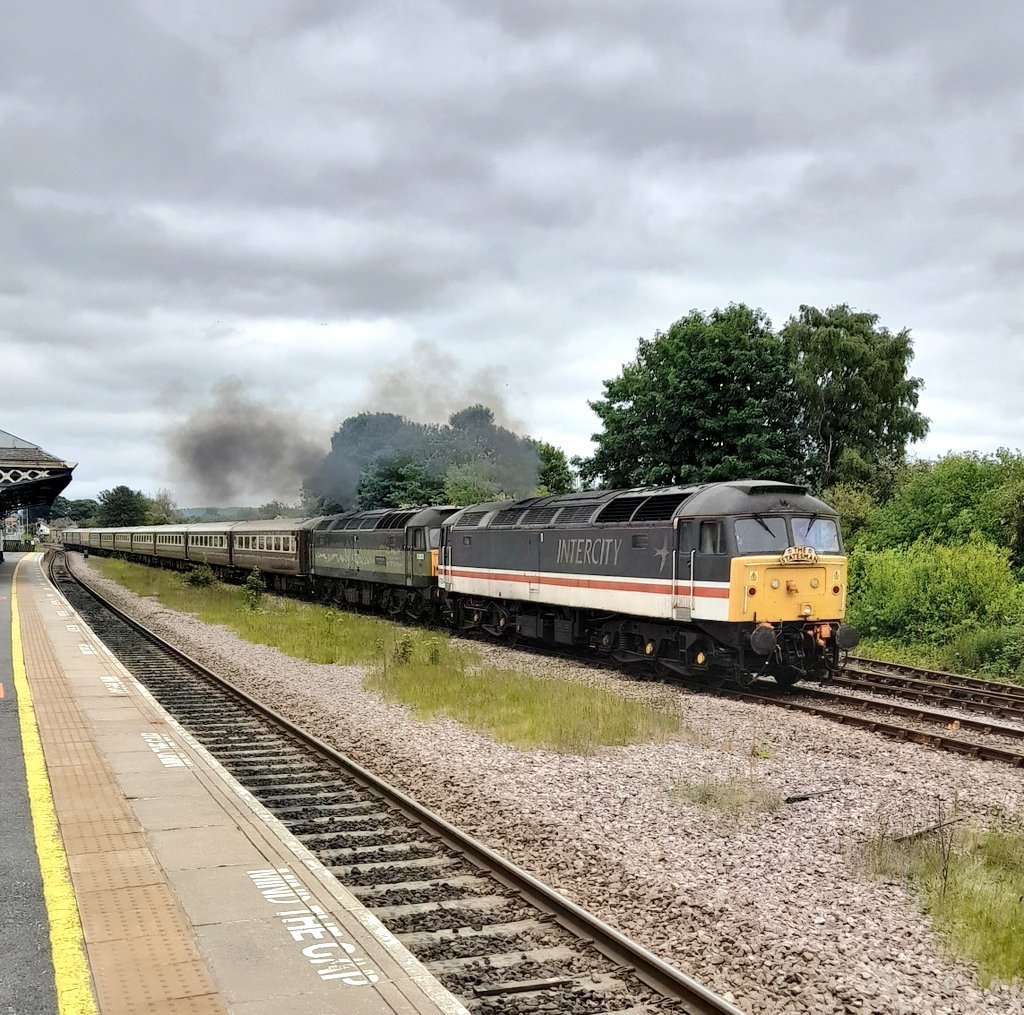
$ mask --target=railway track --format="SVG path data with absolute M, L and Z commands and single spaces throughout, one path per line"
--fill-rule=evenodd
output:
M 734 700 L 751 702 L 809 714 L 842 724 L 857 727 L 895 739 L 912 742 L 953 753 L 1007 764 L 1024 769 L 1024 730 L 1016 728 L 850 695 L 841 695 L 813 688 L 800 688 L 790 692 L 780 692 L 765 681 L 764 688 L 742 690 L 718 689 L 716 693 Z M 952 734 L 961 730 L 978 732 L 982 736 L 974 741 Z M 911 726 L 887 721 L 894 716 L 916 720 L 919 725 Z M 985 742 L 984 737 L 1003 737 L 1011 743 L 1006 746 Z M 800 696 L 824 702 L 818 705 L 798 700 Z
M 1012 684 L 894 664 L 857 659 L 847 664 L 843 676 L 831 681 L 836 686 L 898 692 L 901 697 L 1000 715 L 1005 718 L 1024 719 L 1024 688 Z
M 742 1015 L 740 1010 L 636 944 L 340 753 L 303 731 L 142 627 L 76 579 L 61 554 L 52 554 L 48 565 L 51 581 L 124 665 L 227 770 L 290 830 L 470 1011 L 484 1015 L 523 1015 L 548 1012 L 569 1015 L 651 1015 L 674 1012 L 702 1015 Z

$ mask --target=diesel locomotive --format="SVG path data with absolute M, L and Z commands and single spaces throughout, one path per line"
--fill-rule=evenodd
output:
M 847 567 L 837 512 L 798 485 L 749 480 L 696 485 L 577 493 L 454 507 L 365 511 L 305 520 L 64 531 L 64 545 L 178 567 L 204 562 L 229 577 L 258 566 L 273 587 L 307 592 L 320 600 L 375 608 L 392 614 L 441 622 L 453 629 L 583 649 L 655 672 L 744 684 L 765 673 L 786 686 L 800 679 L 825 679 L 839 668 L 842 654 L 858 642 L 857 632 L 846 623 Z

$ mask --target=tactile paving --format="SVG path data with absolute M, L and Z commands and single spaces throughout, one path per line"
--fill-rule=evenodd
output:
M 101 1015 L 224 1015 L 224 1004 L 196 947 L 190 927 L 172 893 L 121 790 L 94 740 L 91 724 L 78 705 L 45 634 L 39 612 L 30 596 L 25 598 L 21 612 L 24 655 L 55 806 L 76 896 L 97 1000 Z

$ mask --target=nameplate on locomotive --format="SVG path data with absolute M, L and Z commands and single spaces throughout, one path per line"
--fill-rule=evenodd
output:
M 817 563 L 818 559 L 818 555 L 814 549 L 810 547 L 800 546 L 790 546 L 780 555 L 780 560 L 782 564 L 802 563 Z

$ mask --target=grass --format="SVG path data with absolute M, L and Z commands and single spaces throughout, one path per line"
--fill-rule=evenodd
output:
M 901 844 L 883 835 L 872 843 L 869 865 L 875 875 L 903 880 L 911 886 L 951 955 L 977 963 L 980 983 L 988 987 L 995 979 L 1009 984 L 1016 978 L 1024 982 L 1024 833 L 1000 829 L 979 832 L 956 825 Z
M 738 776 L 719 780 L 705 779 L 677 785 L 671 792 L 674 799 L 687 801 L 717 811 L 730 818 L 737 819 L 753 814 L 774 812 L 782 807 L 781 795 L 763 784 L 752 773 L 747 776 Z
M 393 642 L 399 633 L 396 627 L 378 618 L 342 613 L 328 608 L 272 596 L 264 596 L 257 611 L 246 606 L 245 588 L 217 582 L 205 587 L 188 585 L 178 573 L 115 559 L 94 557 L 90 560 L 103 576 L 118 582 L 139 595 L 153 597 L 168 608 L 191 614 L 206 623 L 227 627 L 244 640 L 277 648 L 292 657 L 325 664 L 353 664 L 373 661 L 379 645 Z
M 1016 660 L 1002 660 L 996 652 L 987 661 L 979 652 L 971 650 L 986 632 L 978 632 L 971 636 L 964 636 L 949 645 L 909 644 L 892 639 L 864 638 L 854 651 L 854 655 L 883 662 L 907 665 L 949 672 L 980 676 L 986 679 L 1020 685 L 1024 685 L 1024 671 Z
M 662 739 L 680 730 L 678 717 L 627 699 L 623 696 L 570 681 L 535 677 L 517 670 L 482 665 L 477 653 L 455 645 L 443 636 L 433 635 L 402 641 L 366 679 L 365 686 L 412 708 L 419 717 L 429 720 L 444 714 L 500 741 L 522 748 L 543 748 L 562 753 L 591 754 L 600 746 L 615 746 Z
M 622 696 L 569 681 L 534 677 L 518 671 L 485 665 L 479 653 L 433 631 L 412 629 L 380 619 L 271 596 L 260 597 L 258 610 L 246 604 L 245 589 L 217 582 L 204 588 L 187 584 L 178 573 L 109 558 L 91 559 L 100 573 L 142 596 L 156 597 L 166 607 L 191 614 L 207 623 L 225 626 L 247 641 L 274 647 L 293 657 L 319 663 L 372 664 L 363 686 L 410 707 L 424 720 L 446 715 L 498 740 L 524 749 L 543 748 L 564 753 L 591 754 L 600 746 L 615 746 L 661 739 L 680 731 L 677 716 L 632 701 Z

